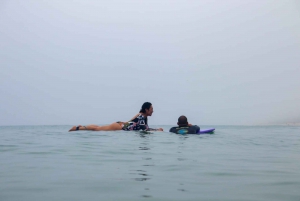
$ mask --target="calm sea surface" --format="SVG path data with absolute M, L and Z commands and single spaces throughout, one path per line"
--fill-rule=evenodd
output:
M 121 131 L 105 132 L 80 131 L 74 132 L 66 132 L 72 126 L 0 126 L 0 201 L 7 201 L 75 201 L 79 200 L 98 201 L 120 200 L 124 201 L 145 200 L 186 200 L 233 201 L 260 201 L 264 200 L 277 201 L 300 201 L 300 127 L 278 126 L 213 126 L 217 129 L 214 134 L 194 135 L 178 135 L 166 132 L 155 132 L 148 134 Z M 163 126 L 166 131 L 172 126 Z M 204 129 L 212 126 L 200 126 Z

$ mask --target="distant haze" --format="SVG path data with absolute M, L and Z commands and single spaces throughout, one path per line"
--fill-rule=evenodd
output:
M 102 1 L 90 0 L 54 0 L 48 1 L 26 0 L 2 0 L 0 4 L 0 125 L 103 124 L 128 120 L 138 112 L 144 101 L 152 102 L 154 109 L 153 116 L 149 118 L 149 125 L 176 124 L 178 116 L 183 114 L 187 116 L 190 123 L 201 125 L 244 125 L 295 122 L 300 122 L 300 2 L 295 0 L 252 1 L 231 0 L 227 1 L 197 0 L 183 1 L 175 0 L 145 1 L 129 0 L 125 1 L 117 0 Z

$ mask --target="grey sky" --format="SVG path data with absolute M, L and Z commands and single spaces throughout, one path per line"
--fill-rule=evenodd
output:
M 148 101 L 154 104 L 154 114 L 149 120 L 150 124 L 175 124 L 178 116 L 186 114 L 191 124 L 227 125 L 278 123 L 300 121 L 300 1 L 251 1 L 247 0 L 215 1 L 196 1 L 162 0 L 158 1 L 116 0 L 105 1 L 87 0 L 60 1 L 15 0 L 0 2 L 0 125 L 92 124 L 103 124 L 128 120 L 138 112 L 143 102 Z

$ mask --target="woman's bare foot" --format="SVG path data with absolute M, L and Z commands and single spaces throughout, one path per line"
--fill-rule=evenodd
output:
M 75 131 L 80 129 L 76 129 L 82 127 L 81 125 L 76 126 L 78 127 L 74 126 L 68 131 L 70 132 L 71 131 Z
M 72 131 L 76 131 L 76 126 L 73 126 L 69 131 L 69 132 Z

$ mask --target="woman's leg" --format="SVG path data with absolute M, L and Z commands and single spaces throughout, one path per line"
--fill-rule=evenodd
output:
M 73 126 L 69 131 L 70 133 L 70 131 L 85 130 L 94 130 L 98 127 L 100 127 L 96 125 L 92 125 L 84 126 L 79 125 L 77 126 Z
M 120 123 L 113 123 L 109 125 L 101 126 L 96 127 L 95 130 L 96 131 L 109 131 L 122 130 L 123 125 L 121 121 Z
M 80 125 L 76 127 L 77 126 L 73 126 L 69 131 L 84 130 L 101 131 L 107 131 L 122 130 L 123 124 L 124 123 L 120 122 L 118 123 L 113 123 L 109 125 L 102 126 L 92 125 L 82 126 Z

